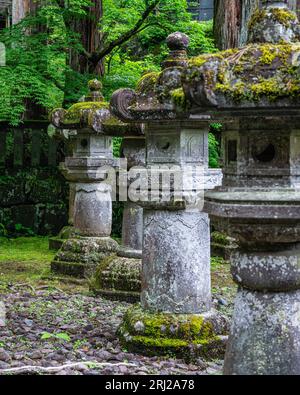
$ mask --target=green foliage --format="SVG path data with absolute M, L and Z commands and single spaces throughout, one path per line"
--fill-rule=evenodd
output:
M 4 224 L 0 223 L 0 237 L 7 236 L 8 232 Z
M 147 56 L 142 60 L 133 61 L 126 54 L 121 53 L 114 56 L 111 60 L 108 68 L 107 64 L 107 71 L 103 79 L 104 96 L 108 100 L 111 96 L 114 91 L 120 88 L 130 88 L 135 89 L 138 81 L 143 74 L 148 71 L 160 71 L 160 65 L 155 62 L 153 56 Z
M 71 340 L 70 336 L 66 333 L 62 332 L 63 333 L 55 333 L 43 332 L 41 335 L 41 340 L 46 340 L 55 339 L 63 341 L 70 342 Z
M 219 144 L 214 134 L 213 133 L 209 133 L 209 167 L 214 168 L 218 168 L 219 166 L 220 153 L 219 150 Z
M 146 24 L 147 27 L 125 44 L 116 50 L 107 58 L 106 67 L 106 73 L 104 80 L 105 96 L 109 97 L 113 91 L 122 87 L 135 88 L 137 82 L 144 73 L 152 71 L 160 71 L 161 63 L 168 54 L 168 49 L 165 43 L 166 36 L 175 31 L 182 31 L 190 36 L 189 56 L 194 56 L 198 54 L 217 51 L 213 39 L 212 26 L 212 22 L 202 22 L 192 21 L 190 13 L 187 10 L 187 0 L 162 0 L 157 12 L 149 17 Z M 104 0 L 104 16 L 101 22 L 106 35 L 106 40 L 111 41 L 117 38 L 134 25 L 144 9 L 147 2 L 144 0 L 134 0 L 129 2 L 125 2 L 121 0 Z
M 113 140 L 113 153 L 115 158 L 119 158 L 120 157 L 120 153 L 122 142 L 123 139 L 120 137 L 114 137 Z
M 65 55 L 62 49 L 65 41 L 62 27 L 55 12 L 51 12 L 51 7 L 44 5 L 35 17 L 28 16 L 18 24 L 11 27 L 0 32 L 0 41 L 6 46 L 6 66 L 0 68 L 0 93 L 1 97 L 0 110 L 0 121 L 7 121 L 16 126 L 24 117 L 25 108 L 30 104 L 39 108 L 51 109 L 61 103 L 63 98 L 63 91 L 57 86 L 63 82 L 65 63 Z M 36 30 L 39 25 L 40 29 Z
M 21 224 L 15 224 L 15 232 L 14 234 L 16 237 L 21 236 L 34 236 L 35 234 L 33 230 L 27 227 L 25 227 Z
M 28 114 L 25 110 L 31 109 L 37 115 L 45 114 L 50 110 L 63 104 L 75 103 L 86 92 L 87 81 L 95 76 L 90 74 L 80 74 L 68 66 L 68 55 L 71 51 L 79 56 L 83 56 L 82 36 L 71 27 L 79 26 L 81 20 L 94 17 L 87 11 L 92 2 L 88 0 L 69 0 L 66 8 L 61 6 L 57 0 L 47 0 L 34 15 L 27 16 L 19 23 L 0 32 L 0 40 L 6 47 L 6 67 L 0 67 L 0 121 L 7 121 L 12 125 L 18 125 Z M 148 71 L 159 71 L 161 62 L 168 52 L 164 41 L 167 35 L 177 30 L 187 33 L 191 40 L 189 54 L 193 55 L 205 52 L 211 52 L 215 50 L 212 38 L 212 23 L 199 23 L 191 20 L 191 16 L 187 11 L 187 0 L 161 0 L 155 12 L 151 14 L 141 26 L 137 34 L 133 35 L 125 43 L 115 46 L 106 57 L 105 68 L 106 72 L 103 79 L 105 96 L 108 100 L 112 92 L 121 87 L 134 87 L 142 74 Z M 103 0 L 104 15 L 99 24 L 103 39 L 102 46 L 107 46 L 134 27 L 149 4 L 149 0 Z

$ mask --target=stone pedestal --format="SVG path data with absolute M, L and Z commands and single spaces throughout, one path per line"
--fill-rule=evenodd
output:
M 143 234 L 143 208 L 137 204 L 129 201 L 124 204 L 123 218 L 122 225 L 122 245 L 126 250 L 129 249 L 142 252 Z
M 122 243 L 116 256 L 100 265 L 97 270 L 91 286 L 92 291 L 96 294 L 110 299 L 125 300 L 131 302 L 139 301 L 140 297 L 141 281 L 141 267 L 142 251 L 143 229 L 143 208 L 137 204 L 127 200 L 124 204 L 122 228 Z M 145 164 L 145 138 L 124 138 L 121 150 L 121 155 L 124 156 L 127 162 L 127 171 L 136 166 L 141 166 Z M 129 176 L 129 182 L 131 181 Z
M 200 314 L 211 309 L 211 295 L 210 256 L 210 232 L 208 215 L 200 212 L 153 210 L 145 210 L 144 217 L 143 269 L 142 274 L 143 282 L 141 300 L 143 307 L 148 311 L 181 314 Z
M 194 124 L 173 123 L 148 124 L 146 142 L 147 164 L 146 168 L 148 189 L 142 189 L 140 203 L 144 208 L 141 304 L 128 311 L 119 330 L 120 339 L 127 349 L 151 355 L 157 353 L 164 355 L 171 353 L 190 359 L 200 356 L 216 359 L 224 354 L 228 327 L 228 321 L 212 308 L 210 272 L 210 227 L 208 215 L 200 210 L 207 171 L 208 153 L 207 148 L 208 130 L 207 121 L 195 128 Z M 202 190 L 198 190 L 193 181 L 201 181 Z M 169 191 L 167 191 L 167 180 L 170 180 Z M 161 178 L 163 183 L 156 183 Z M 181 191 L 181 199 L 177 196 Z
M 115 92 L 111 101 L 111 109 L 120 119 L 145 124 L 146 149 L 146 168 L 139 180 L 135 180 L 137 202 L 144 208 L 144 217 L 141 304 L 128 311 L 119 329 L 120 340 L 127 349 L 148 354 L 154 353 L 183 355 L 188 359 L 199 356 L 219 357 L 225 351 L 224 336 L 228 329 L 227 320 L 211 309 L 210 274 L 210 244 L 208 216 L 202 211 L 205 180 L 205 176 L 208 172 L 208 142 L 209 116 L 188 117 L 188 107 L 182 87 L 183 72 L 188 63 L 186 50 L 190 39 L 184 34 L 177 32 L 166 38 L 170 53 L 163 65 L 163 72 L 146 74 L 138 83 L 136 92 L 126 89 Z
M 291 179 L 288 172 L 284 173 L 280 155 L 291 155 L 291 150 L 286 151 L 284 147 L 276 144 L 277 156 L 267 163 L 254 162 L 251 166 L 256 166 L 258 171 L 253 171 L 253 176 L 248 178 L 249 186 L 245 174 L 250 168 L 244 167 L 244 175 L 239 164 L 245 160 L 243 153 L 237 156 L 237 167 L 241 173 L 240 181 L 243 187 L 223 187 L 220 191 L 207 192 L 205 207 L 218 227 L 238 240 L 239 249 L 231 254 L 231 270 L 234 280 L 239 287 L 236 299 L 232 326 L 225 360 L 224 373 L 228 375 L 281 375 L 300 374 L 299 348 L 300 344 L 300 319 L 299 308 L 300 272 L 299 268 L 300 258 L 300 191 L 293 188 Z M 267 174 L 277 176 L 277 166 L 281 167 L 282 176 L 275 181 L 282 186 L 262 189 L 259 179 Z M 277 120 L 276 126 L 285 125 L 281 132 L 282 140 L 288 144 L 290 134 L 288 120 Z M 266 132 L 261 132 L 262 138 L 266 138 L 271 121 L 265 121 L 264 126 Z M 232 183 L 233 177 L 227 178 L 225 168 L 225 183 Z M 244 135 L 252 132 L 241 127 L 240 133 Z M 252 150 L 246 145 L 242 151 L 251 154 Z M 285 166 L 292 166 L 293 162 L 287 158 Z M 228 158 L 228 150 L 225 150 L 225 162 Z M 252 144 L 252 138 L 244 139 Z M 290 148 L 294 152 L 298 144 Z M 255 125 L 262 125 L 258 119 Z M 257 187 L 253 187 L 256 179 Z M 286 187 L 290 182 L 290 188 Z
M 231 334 L 227 349 L 224 373 L 230 375 L 300 375 L 300 272 L 299 268 L 300 260 L 300 245 L 288 251 L 280 251 L 265 253 L 237 253 L 232 256 L 232 272 L 235 280 L 240 286 L 236 299 Z

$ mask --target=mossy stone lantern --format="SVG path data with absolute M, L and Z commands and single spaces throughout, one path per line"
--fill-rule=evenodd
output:
M 74 197 L 71 201 L 74 205 L 71 209 L 73 219 L 74 231 L 64 243 L 52 262 L 52 271 L 81 277 L 89 276 L 94 272 L 97 265 L 104 258 L 112 255 L 118 251 L 118 243 L 110 238 L 112 222 L 112 184 L 105 182 L 108 174 L 100 169 L 117 166 L 113 155 L 111 134 L 106 134 L 103 127 L 104 122 L 109 122 L 112 117 L 108 105 L 104 100 L 100 91 L 102 86 L 98 80 L 93 80 L 88 83 L 90 91 L 83 101 L 73 105 L 67 110 L 62 109 L 54 110 L 52 114 L 52 122 L 62 136 L 68 139 L 70 148 L 70 154 L 61 165 L 62 172 L 67 180 L 73 184 Z
M 191 59 L 183 74 L 182 82 L 186 100 L 190 103 L 190 112 L 194 117 L 205 112 L 225 123 L 226 127 L 222 134 L 224 162 L 224 178 L 222 188 L 207 193 L 205 208 L 218 228 L 227 232 L 238 240 L 240 250 L 231 256 L 232 275 L 239 288 L 236 300 L 232 327 L 226 354 L 224 372 L 233 375 L 300 375 L 300 148 L 300 62 L 299 23 L 296 15 L 287 8 L 287 1 L 263 1 L 262 9 L 255 12 L 249 25 L 249 43 L 246 47 Z
M 223 353 L 228 328 L 227 321 L 220 313 L 212 308 L 210 269 L 210 227 L 208 215 L 198 205 L 201 201 L 201 195 L 195 190 L 193 182 L 198 178 L 197 171 L 199 166 L 202 170 L 202 176 L 208 172 L 208 133 L 210 120 L 209 116 L 194 119 L 189 117 L 181 84 L 181 79 L 188 62 L 186 50 L 189 42 L 188 37 L 184 34 L 177 32 L 168 37 L 167 42 L 170 54 L 163 64 L 163 72 L 146 74 L 139 83 L 136 91 L 125 89 L 117 91 L 113 96 L 111 102 L 111 111 L 122 120 L 131 123 L 145 123 L 146 153 L 146 182 L 141 187 L 141 198 L 138 202 L 144 209 L 141 305 L 135 306 L 128 311 L 119 330 L 120 339 L 129 350 L 150 354 L 165 354 L 172 353 L 183 355 L 189 359 L 200 355 L 213 358 L 220 357 Z M 166 191 L 164 182 L 155 182 L 176 167 L 176 172 L 169 178 L 173 180 L 169 185 L 170 189 Z M 177 175 L 182 185 L 177 191 L 175 181 Z M 176 192 L 182 192 L 183 200 L 176 199 Z

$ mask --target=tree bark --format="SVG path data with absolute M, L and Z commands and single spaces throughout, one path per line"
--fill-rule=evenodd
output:
M 247 41 L 247 28 L 249 20 L 253 12 L 258 6 L 259 0 L 215 0 L 214 21 L 214 33 L 217 47 L 222 50 L 230 48 L 239 47 L 245 45 Z
M 32 13 L 36 10 L 38 6 L 38 2 L 34 0 L 12 0 L 12 24 L 16 24 L 22 20 L 27 14 Z
M 92 53 L 96 51 L 101 45 L 101 33 L 98 26 L 99 21 L 103 14 L 103 7 L 102 0 L 92 0 L 93 6 L 88 10 L 88 14 L 85 18 L 78 20 L 78 19 L 71 22 L 71 27 L 73 31 L 80 34 L 81 39 L 81 43 L 84 49 L 88 53 Z M 87 57 L 73 50 L 70 50 L 69 57 L 69 63 L 72 69 L 82 74 L 87 72 L 91 72 L 96 73 L 100 75 L 104 75 L 104 66 L 103 61 L 99 61 L 97 65 L 91 70 Z

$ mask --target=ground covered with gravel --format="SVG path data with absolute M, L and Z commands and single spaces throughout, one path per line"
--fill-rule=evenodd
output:
M 116 331 L 129 304 L 122 302 L 114 302 L 102 299 L 76 294 L 72 295 L 59 291 L 24 291 L 11 294 L 2 295 L 1 299 L 5 304 L 7 310 L 6 315 L 6 326 L 0 328 L 0 374 L 27 374 L 31 373 L 65 375 L 91 375 L 95 374 L 138 375 L 158 374 L 163 375 L 199 375 L 220 373 L 222 367 L 221 362 L 209 363 L 199 360 L 192 364 L 187 364 L 183 361 L 170 358 L 146 357 L 128 352 L 121 347 L 116 335 Z
M 95 297 L 90 293 L 88 282 L 66 277 L 57 277 L 50 272 L 50 263 L 56 251 L 49 251 L 47 237 L 33 237 L 10 239 L 0 237 L 0 375 L 15 374 L 55 374 L 59 375 L 116 374 L 144 375 L 148 374 L 171 375 L 184 375 L 189 374 L 206 375 L 219 374 L 222 369 L 222 361 L 210 363 L 200 360 L 188 364 L 171 356 L 164 358 L 159 357 L 151 358 L 129 353 L 122 348 L 116 335 L 116 331 L 129 304 L 122 302 L 114 302 Z M 236 288 L 232 282 L 228 263 L 219 258 L 213 258 L 211 263 L 212 273 L 212 287 L 214 306 L 226 315 L 231 316 Z M 1 327 L 1 307 L 5 303 L 6 317 L 5 326 Z

